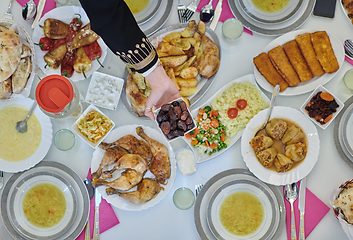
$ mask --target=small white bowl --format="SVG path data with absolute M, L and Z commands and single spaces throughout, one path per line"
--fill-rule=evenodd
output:
M 123 79 L 106 74 L 98 72 L 94 72 L 91 79 L 87 92 L 86 96 L 85 101 L 94 105 L 112 110 L 115 110 L 118 104 L 124 83 Z
M 305 115 L 311 119 L 316 125 L 325 130 L 331 123 L 343 108 L 344 107 L 344 103 L 342 102 L 335 96 L 329 91 L 321 85 L 319 85 L 312 93 L 308 98 L 303 104 L 300 109 L 304 114 Z M 322 125 L 313 118 L 311 118 L 305 110 L 306 105 L 310 102 L 313 97 L 320 91 L 323 92 L 327 92 L 331 94 L 334 98 L 339 106 L 336 110 L 337 111 L 332 114 L 332 118 L 326 123 Z
M 76 121 L 72 126 L 71 129 L 78 135 L 87 143 L 93 148 L 96 148 L 104 139 L 111 131 L 114 128 L 115 124 L 115 123 L 102 112 L 96 107 L 93 105 L 91 105 L 86 108 L 86 109 Z M 85 116 L 86 116 L 88 112 L 93 111 L 93 110 L 98 112 L 106 117 L 111 121 L 112 125 L 111 129 L 96 143 L 89 141 L 87 137 L 81 133 L 77 126 L 78 122 Z

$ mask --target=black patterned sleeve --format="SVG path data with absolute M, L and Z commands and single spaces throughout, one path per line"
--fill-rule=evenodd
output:
M 109 48 L 116 54 L 131 68 L 142 74 L 151 72 L 149 71 L 156 66 L 158 60 L 158 56 L 155 49 L 149 41 L 148 39 L 139 27 L 134 17 L 126 4 L 123 0 L 80 0 L 82 6 L 87 14 L 90 21 L 92 30 L 102 37 L 102 38 Z

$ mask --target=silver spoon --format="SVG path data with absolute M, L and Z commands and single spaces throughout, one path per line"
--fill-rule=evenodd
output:
M 200 20 L 204 22 L 205 23 L 207 23 L 213 19 L 214 15 L 214 7 L 213 9 L 212 2 L 214 0 L 210 0 L 208 4 L 203 7 L 202 8 L 200 12 Z
M 276 85 L 272 94 L 272 95 L 269 108 L 267 114 L 266 119 L 265 117 L 265 121 L 262 127 L 256 132 L 255 136 L 256 136 L 258 132 L 264 129 L 265 129 L 266 126 L 270 118 L 274 105 L 276 98 L 278 95 L 280 88 L 280 86 L 278 85 Z
M 94 188 L 90 180 L 89 179 L 85 179 L 84 181 L 84 185 L 85 184 L 89 194 L 90 199 L 93 199 L 94 195 Z M 90 227 L 89 218 L 86 225 L 85 234 L 85 240 L 89 240 L 91 239 L 90 234 Z
M 27 132 L 27 121 L 29 117 L 30 117 L 36 106 L 36 102 L 35 100 L 27 116 L 24 120 L 17 122 L 16 126 L 16 130 L 21 133 Z
M 25 4 L 22 9 L 22 15 L 24 20 L 28 20 L 32 19 L 35 15 L 37 10 L 37 7 L 33 0 L 31 0 Z
M 291 208 L 291 240 L 297 240 L 296 233 L 295 220 L 293 204 L 296 199 L 297 199 L 298 195 L 298 187 L 296 183 L 294 183 L 286 185 L 285 190 L 285 195 L 286 199 L 290 202 Z

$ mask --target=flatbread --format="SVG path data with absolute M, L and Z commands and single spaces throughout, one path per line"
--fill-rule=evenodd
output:
M 0 33 L 0 82 L 2 82 L 7 79 L 13 74 L 17 67 L 19 63 L 21 58 L 22 48 L 22 44 L 19 36 L 15 32 L 14 30 L 5 30 L 1 32 Z
M 348 223 L 353 224 L 353 183 L 349 183 L 344 187 L 342 191 L 339 195 L 338 197 L 333 203 L 334 206 L 340 208 Z

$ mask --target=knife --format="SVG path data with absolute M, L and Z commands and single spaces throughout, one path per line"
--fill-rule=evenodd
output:
M 95 216 L 93 236 L 93 240 L 99 240 L 99 222 L 99 206 L 101 202 L 101 195 L 97 189 L 96 187 L 95 190 Z
M 301 180 L 299 194 L 298 208 L 300 211 L 300 221 L 299 238 L 301 240 L 305 240 L 304 222 L 305 206 L 306 187 L 306 177 L 305 177 Z
M 37 8 L 37 13 L 33 23 L 32 22 L 32 26 L 30 27 L 34 28 L 40 19 L 43 12 L 46 0 L 40 0 Z
M 214 18 L 212 22 L 211 23 L 210 28 L 214 31 L 219 20 L 222 10 L 222 1 L 224 0 L 219 0 L 216 7 L 215 12 Z

